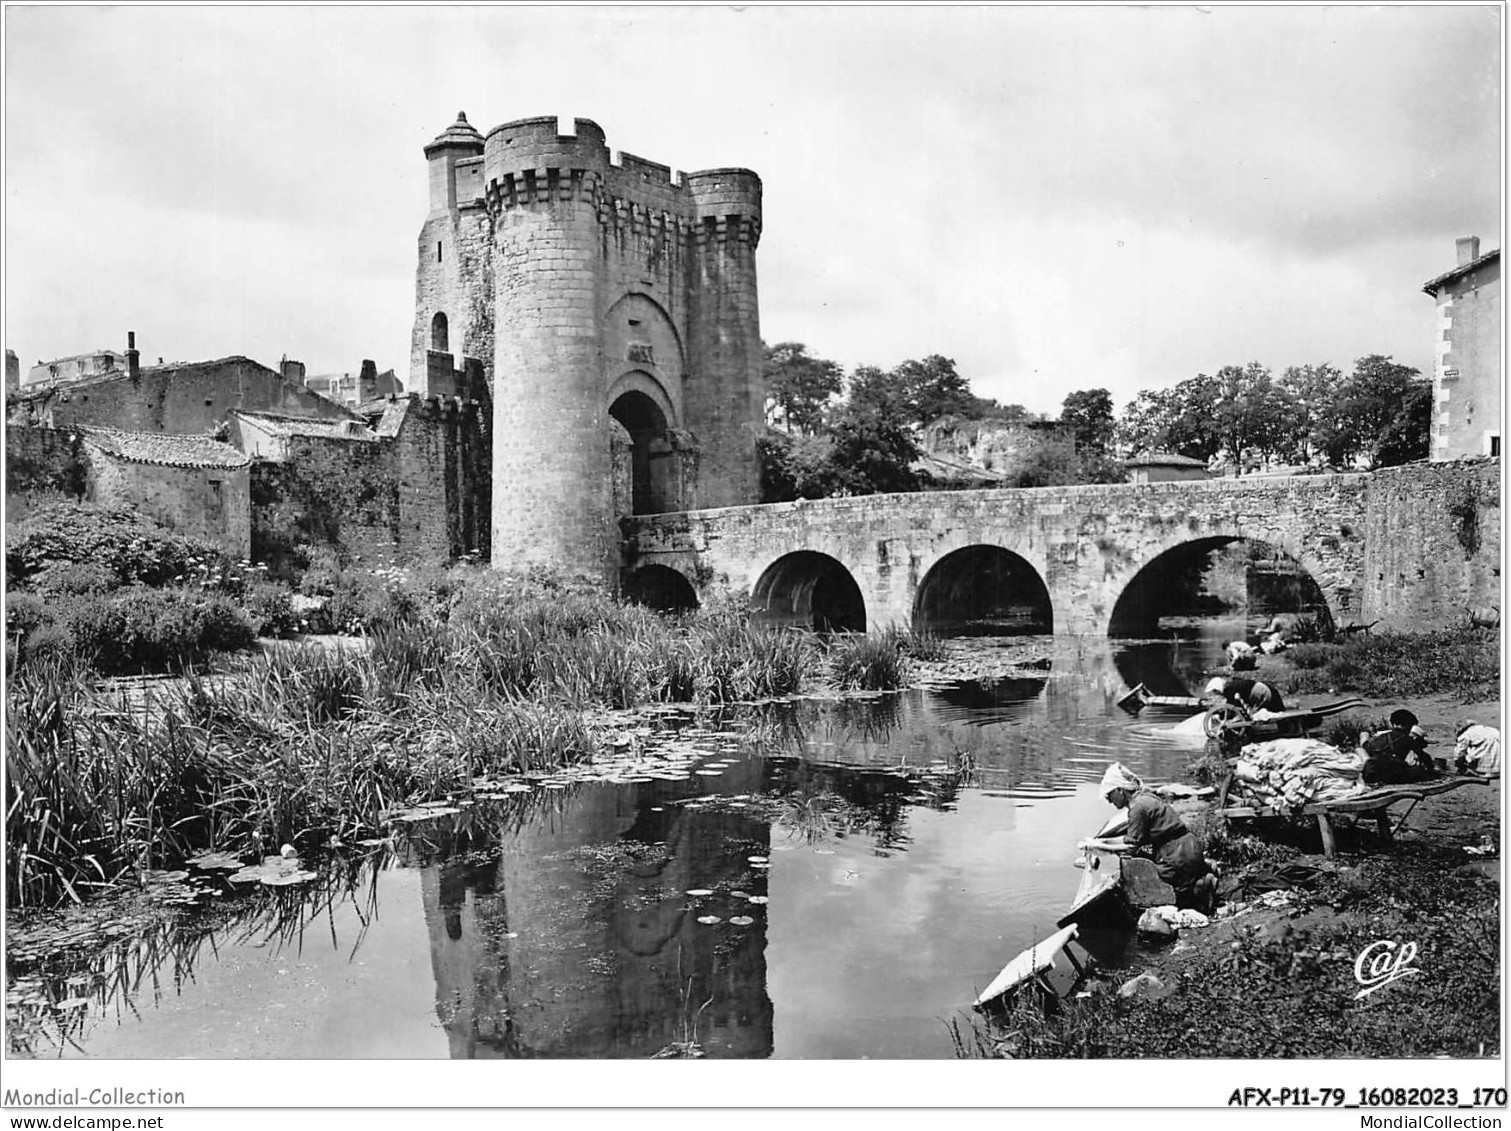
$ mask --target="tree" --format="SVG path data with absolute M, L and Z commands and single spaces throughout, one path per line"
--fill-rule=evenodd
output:
M 837 363 L 810 355 L 804 343 L 784 342 L 773 346 L 764 346 L 767 424 L 780 424 L 788 431 L 811 435 L 821 428 L 825 406 L 843 389 L 843 371 Z
M 1105 455 L 1112 441 L 1115 425 L 1112 400 L 1105 387 L 1088 390 L 1072 392 L 1063 401 L 1060 421 L 1073 429 L 1077 449 L 1082 452 Z
M 919 490 L 927 481 L 910 467 L 920 454 L 909 428 L 894 415 L 883 411 L 873 402 L 863 401 L 857 404 L 853 400 L 833 413 L 828 432 L 833 445 L 826 469 L 826 494 L 858 495 Z
M 891 372 L 899 384 L 907 405 L 910 423 L 923 426 L 945 416 L 974 417 L 979 401 L 970 391 L 968 382 L 957 371 L 953 360 L 934 353 L 921 360 L 905 360 Z
M 1279 382 L 1291 401 L 1288 454 L 1303 462 L 1320 455 L 1331 465 L 1340 465 L 1351 458 L 1351 453 L 1344 458 L 1334 459 L 1340 450 L 1353 444 L 1351 424 L 1341 410 L 1340 394 L 1345 384 L 1342 373 L 1329 363 L 1288 367 Z
M 1217 421 L 1218 386 L 1214 378 L 1199 373 L 1167 390 L 1142 390 L 1128 406 L 1118 426 L 1118 434 L 1129 455 L 1153 451 L 1170 452 L 1209 462 L 1223 447 L 1223 437 Z
M 831 483 L 831 460 L 834 442 L 826 435 L 795 437 L 777 430 L 770 430 L 756 442 L 761 468 L 762 503 L 789 501 L 800 498 L 823 498 L 828 494 Z
M 1288 391 L 1274 381 L 1269 369 L 1255 360 L 1244 366 L 1224 366 L 1214 378 L 1217 396 L 1214 406 L 1217 428 L 1222 438 L 1223 450 L 1235 468 L 1241 472 L 1246 462 L 1245 455 L 1252 450 L 1268 460 L 1290 447 L 1294 430 L 1294 403 Z
M 1346 411 L 1357 424 L 1360 435 L 1359 451 L 1374 469 L 1427 457 L 1430 440 L 1432 383 L 1420 377 L 1419 370 L 1393 362 L 1390 357 L 1376 354 L 1358 359 L 1347 386 Z

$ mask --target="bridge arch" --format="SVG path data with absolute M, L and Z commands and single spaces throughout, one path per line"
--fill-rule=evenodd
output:
M 1050 634 L 1054 631 L 1053 607 L 1047 585 L 1037 568 L 1022 556 L 995 544 L 975 543 L 942 554 L 923 576 L 913 602 L 912 623 L 916 631 L 948 636 Z
M 680 613 L 695 610 L 700 605 L 693 583 L 680 571 L 669 566 L 652 563 L 626 572 L 621 582 L 621 594 L 628 601 L 662 612 Z
M 838 559 L 817 551 L 803 550 L 782 555 L 766 567 L 754 585 L 751 598 L 752 617 L 764 623 L 808 628 L 818 631 L 844 631 L 863 632 L 866 628 L 866 607 L 860 588 L 849 569 Z
M 1309 555 L 1284 541 L 1246 533 L 1227 533 L 1188 537 L 1163 547 L 1122 581 L 1105 630 L 1108 636 L 1131 638 L 1157 636 L 1160 616 L 1172 611 L 1171 596 L 1185 594 L 1188 609 L 1196 598 L 1201 573 L 1214 551 L 1239 543 L 1274 551 L 1280 561 L 1297 568 L 1284 607 L 1269 611 L 1305 612 L 1338 623 L 1337 594 L 1329 593 L 1317 579 L 1323 575 L 1318 562 L 1308 561 Z M 1246 565 L 1244 601 L 1247 608 L 1249 575 Z

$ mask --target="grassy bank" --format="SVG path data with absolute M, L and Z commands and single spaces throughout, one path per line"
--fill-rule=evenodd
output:
M 1350 691 L 1383 701 L 1450 692 L 1469 702 L 1497 697 L 1500 672 L 1500 641 L 1497 629 L 1467 625 L 1417 634 L 1384 633 L 1358 636 L 1342 641 L 1297 644 L 1269 664 L 1282 692 L 1297 695 Z
M 1028 1002 L 1019 1003 L 999 1024 L 956 1022 L 957 1051 L 962 1055 L 1001 1058 L 1202 1058 L 1494 1056 L 1498 1047 L 1500 1000 L 1498 882 L 1467 865 L 1464 853 L 1442 846 L 1414 845 L 1387 858 L 1367 858 L 1354 867 L 1323 873 L 1281 914 L 1243 916 L 1212 927 L 1181 933 L 1195 949 L 1183 955 L 1155 955 L 1147 965 L 1171 992 L 1160 1000 L 1118 996 L 1117 989 L 1138 970 L 1103 971 L 1093 976 L 1087 998 L 1073 999 L 1049 1016 Z M 1381 938 L 1417 942 L 1416 965 L 1424 972 L 1359 1001 L 1353 963 L 1363 949 Z

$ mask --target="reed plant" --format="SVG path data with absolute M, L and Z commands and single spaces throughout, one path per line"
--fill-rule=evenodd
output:
M 906 685 L 907 662 L 896 635 L 884 633 L 879 635 L 844 637 L 831 647 L 829 662 L 834 681 L 841 689 L 878 690 L 894 690 Z

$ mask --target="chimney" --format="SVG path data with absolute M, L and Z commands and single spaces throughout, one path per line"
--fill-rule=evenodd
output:
M 1457 265 L 1462 266 L 1479 257 L 1480 239 L 1476 236 L 1458 238 L 1456 242 L 1457 258 Z
M 136 380 L 139 376 L 140 371 L 139 360 L 139 352 L 136 348 L 134 331 L 129 331 L 128 336 L 128 346 L 126 352 L 126 357 L 128 374 L 131 379 Z

